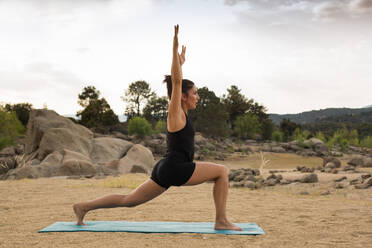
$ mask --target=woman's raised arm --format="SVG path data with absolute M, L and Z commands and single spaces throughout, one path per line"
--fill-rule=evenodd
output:
M 186 47 L 182 45 L 182 51 L 180 55 L 178 52 L 178 36 L 179 26 L 177 25 L 173 28 L 175 29 L 173 44 L 173 55 L 171 71 L 172 89 L 172 95 L 171 100 L 169 104 L 169 111 L 168 116 L 170 117 L 177 118 L 183 116 L 182 111 L 181 101 L 182 91 L 182 69 L 181 67 L 185 61 L 185 57 Z

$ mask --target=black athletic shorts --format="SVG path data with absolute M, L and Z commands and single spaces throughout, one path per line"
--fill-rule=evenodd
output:
M 180 186 L 186 183 L 191 177 L 195 169 L 195 163 L 187 160 L 185 154 L 178 152 L 173 152 L 157 162 L 152 171 L 151 179 L 156 182 L 160 186 L 167 189 L 171 186 Z

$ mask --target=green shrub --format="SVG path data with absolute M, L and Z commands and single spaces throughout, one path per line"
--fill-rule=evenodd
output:
M 153 132 L 153 131 L 150 124 L 149 124 L 147 120 L 141 117 L 134 117 L 129 121 L 128 130 L 129 135 L 135 135 L 138 137 L 143 138 L 147 135 L 151 135 Z
M 247 113 L 238 117 L 236 121 L 233 123 L 235 124 L 234 131 L 238 136 L 240 138 L 246 139 L 253 138 L 255 134 L 259 133 L 261 127 L 257 116 L 251 113 Z
M 331 148 L 338 144 L 343 152 L 346 151 L 346 150 L 349 145 L 353 145 L 355 146 L 359 145 L 358 132 L 354 129 L 350 131 L 344 126 L 342 129 L 338 129 L 333 135 L 327 143 L 327 146 Z
M 155 133 L 165 133 L 167 128 L 166 122 L 164 121 L 158 121 L 155 126 Z
M 14 145 L 17 137 L 25 133 L 25 128 L 22 124 L 17 117 L 16 113 L 14 111 L 10 112 L 7 112 L 0 110 L 0 150 L 8 146 Z
M 296 128 L 293 134 L 293 139 L 298 141 L 298 144 L 299 146 L 304 148 L 305 146 L 304 141 L 307 140 L 310 134 L 310 132 L 306 130 L 302 131 L 301 132 L 300 128 Z
M 367 136 L 369 137 L 366 137 L 360 141 L 360 145 L 361 147 L 365 147 L 372 148 L 372 136 Z
M 316 133 L 316 138 L 324 142 L 326 142 L 327 141 L 324 135 L 324 134 L 320 131 Z
M 277 142 L 282 142 L 283 140 L 283 133 L 280 131 L 277 130 L 273 132 L 272 135 L 272 140 L 276 141 Z

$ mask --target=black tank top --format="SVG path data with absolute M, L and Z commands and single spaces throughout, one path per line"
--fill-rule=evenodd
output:
M 195 131 L 191 121 L 185 112 L 186 118 L 186 124 L 184 128 L 176 132 L 168 132 L 168 128 L 167 131 L 167 157 L 175 152 L 182 153 L 185 157 L 186 161 L 193 161 L 194 155 L 194 141 Z

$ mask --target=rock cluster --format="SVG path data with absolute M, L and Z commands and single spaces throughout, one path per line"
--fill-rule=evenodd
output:
M 272 173 L 265 179 L 260 174 L 259 170 L 255 169 L 246 168 L 236 169 L 231 170 L 229 175 L 230 187 L 244 187 L 252 189 L 255 189 L 267 186 L 283 185 L 297 182 L 300 183 L 314 183 L 318 182 L 317 174 L 313 173 L 309 173 L 304 175 L 300 178 L 295 180 L 284 179 L 282 175 L 278 174 Z
M 150 173 L 155 161 L 151 151 L 142 145 L 133 143 L 119 138 L 98 136 L 83 126 L 73 123 L 70 119 L 60 116 L 54 111 L 42 109 L 31 110 L 27 128 L 24 151 L 22 159 L 13 164 L 13 161 L 7 161 L 6 165 L 7 169 L 0 177 L 0 179 L 11 179 L 32 178 L 56 176 L 77 176 L 104 175 L 133 172 L 137 172 Z M 0 154 L 17 154 L 16 148 L 6 148 L 1 151 Z

